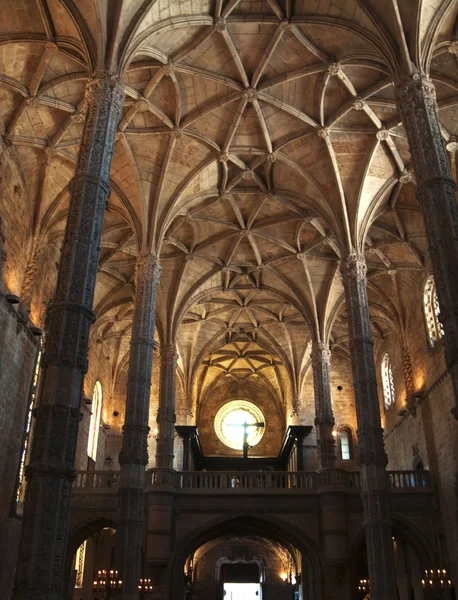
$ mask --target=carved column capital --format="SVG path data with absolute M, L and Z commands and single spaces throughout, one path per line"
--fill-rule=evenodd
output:
M 142 253 L 137 256 L 135 271 L 136 289 L 146 281 L 149 281 L 155 287 L 159 286 L 161 270 L 162 270 L 158 257 L 152 254 Z
M 340 269 L 343 280 L 348 279 L 356 280 L 362 283 L 366 282 L 367 271 L 367 267 L 365 257 L 359 254 L 350 254 L 341 261 Z
M 176 365 L 178 357 L 178 352 L 177 354 L 176 348 L 174 344 L 165 344 L 161 346 L 160 357 L 161 355 L 161 363 L 170 363 Z
M 321 365 L 321 363 L 325 363 L 329 365 L 331 358 L 331 353 L 328 342 L 314 342 L 312 348 L 311 359 L 312 357 L 312 365 Z

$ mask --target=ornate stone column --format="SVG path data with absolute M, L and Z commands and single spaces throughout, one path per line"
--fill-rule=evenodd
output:
M 334 439 L 332 433 L 335 422 L 332 409 L 330 381 L 330 363 L 331 353 L 327 343 L 318 342 L 314 342 L 312 350 L 312 363 L 314 382 L 315 412 L 316 416 L 315 421 L 317 440 L 318 460 L 318 468 L 334 468 L 336 459 Z
M 368 564 L 372 600 L 396 600 L 397 595 L 391 531 L 390 510 L 390 500 L 386 470 L 387 458 L 384 447 L 375 369 L 366 284 L 366 264 L 364 256 L 353 254 L 346 257 L 341 264 L 341 272 L 344 285 L 347 311 L 358 429 L 359 451 L 359 462 L 361 470 L 361 488 L 366 539 Z
M 47 334 L 42 366 L 41 390 L 36 411 L 35 433 L 27 476 L 28 480 L 19 559 L 16 577 L 15 600 L 63 600 L 62 583 L 65 561 L 69 508 L 72 482 L 76 475 L 74 463 L 84 376 L 87 370 L 87 356 L 90 326 L 94 320 L 92 309 L 105 206 L 110 192 L 109 177 L 116 131 L 122 110 L 124 95 L 117 78 L 105 74 L 89 82 L 87 90 L 88 109 L 76 172 L 71 185 L 71 198 L 55 297 L 47 312 Z
M 173 470 L 174 447 L 175 403 L 177 354 L 176 349 L 174 344 L 167 344 L 161 347 L 161 362 L 160 383 L 159 406 L 157 417 L 158 431 L 156 461 L 156 468 L 160 469 L 169 470 Z
M 456 198 L 456 185 L 453 179 L 445 147 L 442 139 L 434 87 L 428 76 L 415 72 L 396 84 L 396 98 L 401 117 L 408 138 L 412 160 L 417 182 L 417 197 L 423 212 L 441 313 L 441 319 L 445 332 L 446 361 L 454 383 L 456 408 L 452 411 L 458 420 L 458 220 L 458 210 Z
M 115 563 L 123 582 L 123 586 L 117 597 L 123 600 L 138 600 L 138 585 L 141 574 L 141 550 L 143 541 L 145 468 L 148 462 L 147 438 L 149 430 L 149 411 L 156 312 L 156 295 L 161 269 L 157 257 L 149 254 L 141 254 L 137 259 L 135 283 L 135 308 L 133 320 L 127 388 L 125 422 L 123 428 L 123 441 L 119 459 L 121 467 L 119 493 L 118 525 L 115 550 Z

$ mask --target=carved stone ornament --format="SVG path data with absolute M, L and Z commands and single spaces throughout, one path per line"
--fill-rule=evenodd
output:
M 328 127 L 324 127 L 317 130 L 317 134 L 320 138 L 324 139 L 328 139 L 329 138 L 330 130 Z
M 340 63 L 336 62 L 332 63 L 328 66 L 328 71 L 327 71 L 330 76 L 337 76 L 339 75 L 341 71 L 341 67 Z
M 386 141 L 389 137 L 389 133 L 387 130 L 383 129 L 382 129 L 377 132 L 376 136 L 379 141 Z
M 244 98 L 249 101 L 253 101 L 257 99 L 258 94 L 256 89 L 251 87 L 247 87 L 244 91 L 243 94 Z
M 284 41 L 288 41 L 294 37 L 294 31 L 292 26 L 289 20 L 285 19 L 283 20 L 282 20 L 280 24 L 280 28 L 282 32 L 282 36 Z
M 242 178 L 246 180 L 249 180 L 254 178 L 254 173 L 251 169 L 247 169 L 242 172 Z
M 222 32 L 226 30 L 227 26 L 227 21 L 225 17 L 219 16 L 219 17 L 215 19 L 215 27 L 218 32 Z
M 229 153 L 226 151 L 222 152 L 221 152 L 218 157 L 219 162 L 226 163 L 229 159 Z
M 277 158 L 277 154 L 276 152 L 272 152 L 268 154 L 268 159 L 272 164 L 276 162 Z
M 174 127 L 171 132 L 172 137 L 178 140 L 182 138 L 184 134 L 182 129 L 178 127 Z
M 178 357 L 178 356 L 175 345 L 173 344 L 166 344 L 161 347 L 160 355 L 161 357 L 161 363 L 166 362 L 176 362 Z
M 147 99 L 145 98 L 141 98 L 136 102 L 135 107 L 135 109 L 139 112 L 141 113 L 149 111 L 149 103 Z
M 170 62 L 168 63 L 162 67 L 162 71 L 163 75 L 167 77 L 171 77 L 175 72 L 175 67 L 173 63 Z
M 353 105 L 354 110 L 359 111 L 360 111 L 364 110 L 365 104 L 363 100 L 359 98 L 358 98 L 354 100 Z
M 33 108 L 38 108 L 39 104 L 39 101 L 37 97 L 33 96 L 28 98 L 27 97 L 26 104 L 29 106 Z
M 412 172 L 408 170 L 404 170 L 401 174 L 399 178 L 399 181 L 404 185 L 405 185 L 412 182 L 413 180 Z
M 456 139 L 452 139 L 452 138 L 447 142 L 446 147 L 447 151 L 451 153 L 453 153 L 457 151 L 458 149 L 458 142 Z
M 458 41 L 454 40 L 456 41 L 451 42 L 448 48 L 448 52 L 452 54 L 457 56 L 458 54 Z

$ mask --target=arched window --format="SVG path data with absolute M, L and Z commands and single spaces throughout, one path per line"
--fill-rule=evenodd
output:
M 347 428 L 343 428 L 339 431 L 340 443 L 340 451 L 342 460 L 351 460 L 351 448 L 352 444 L 351 435 L 351 431 Z
M 438 340 L 443 337 L 444 333 L 443 327 L 440 320 L 440 311 L 435 282 L 432 275 L 428 277 L 428 278 L 425 284 L 423 295 L 423 305 L 429 344 L 432 349 L 435 346 Z
M 92 402 L 92 412 L 90 421 L 88 443 L 88 455 L 92 460 L 96 461 L 98 438 L 101 414 L 102 402 L 102 388 L 100 382 L 96 381 L 94 388 Z
M 383 393 L 385 409 L 387 409 L 395 403 L 395 391 L 390 357 L 389 357 L 388 353 L 385 353 L 382 360 L 381 373 L 382 377 Z

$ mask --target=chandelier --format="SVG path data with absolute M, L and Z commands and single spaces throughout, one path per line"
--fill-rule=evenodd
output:
M 102 600 L 110 600 L 112 597 L 114 592 L 122 589 L 123 581 L 119 578 L 119 574 L 118 570 L 97 570 L 97 579 L 93 581 L 93 589 L 95 593 L 97 593 Z M 153 594 L 153 587 L 150 578 L 140 578 L 138 586 L 139 597 L 143 600 L 143 599 Z

